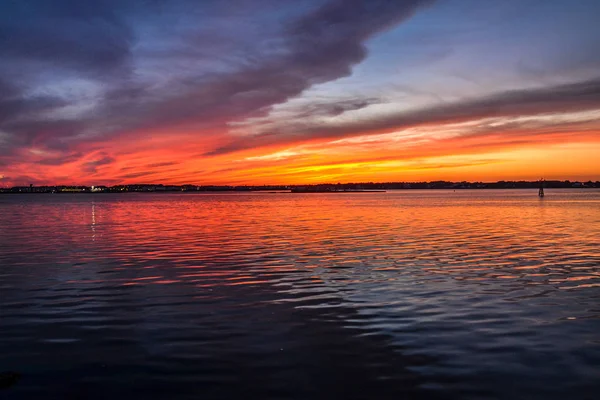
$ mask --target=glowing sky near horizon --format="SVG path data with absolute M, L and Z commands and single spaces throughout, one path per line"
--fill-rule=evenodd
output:
M 600 3 L 596 0 L 509 0 L 498 2 L 471 0 L 205 0 L 100 0 L 88 3 L 75 0 L 7 0 L 0 3 L 0 186 L 39 184 L 114 184 L 125 183 L 268 184 L 375 181 L 539 179 L 600 180 Z

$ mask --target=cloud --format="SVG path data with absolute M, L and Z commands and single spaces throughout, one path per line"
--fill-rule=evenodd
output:
M 273 166 L 306 159 L 316 163 L 339 157 L 368 157 L 364 149 L 385 153 L 386 140 L 369 140 L 376 136 L 413 127 L 423 128 L 473 122 L 453 138 L 435 138 L 437 145 L 476 146 L 477 139 L 493 138 L 492 143 L 525 143 L 553 137 L 583 134 L 598 126 L 597 120 L 568 122 L 519 120 L 520 116 L 538 116 L 600 109 L 600 79 L 541 88 L 512 91 L 448 102 L 439 83 L 404 79 L 422 75 L 404 71 L 425 43 L 413 38 L 431 29 L 426 23 L 414 32 L 414 25 L 391 32 L 384 50 L 374 37 L 408 20 L 412 15 L 435 2 L 431 0 L 229 0 L 225 2 L 213 0 L 98 0 L 90 3 L 73 0 L 22 0 L 0 2 L 0 165 L 4 174 L 15 177 L 36 170 L 55 179 L 76 174 L 127 173 L 118 179 L 133 179 L 158 171 L 172 177 L 175 170 L 186 176 L 202 177 L 205 169 L 227 170 L 227 161 L 201 158 L 251 149 L 262 149 L 242 156 Z M 381 70 L 398 72 L 398 76 L 371 79 L 371 71 L 358 71 L 367 78 L 356 86 L 344 80 L 326 86 L 328 101 L 323 99 L 320 85 L 351 75 L 354 67 L 368 56 L 367 46 L 379 51 L 377 62 L 391 62 Z M 321 146 L 346 137 L 361 141 L 331 144 L 331 151 L 295 153 L 300 144 Z M 422 136 L 394 142 L 398 146 L 406 144 L 406 155 L 427 145 L 426 128 Z M 560 71 L 570 71 L 575 65 L 594 66 L 598 57 L 593 55 L 568 61 Z M 423 104 L 424 97 L 436 104 L 406 110 L 407 104 Z M 452 29 L 458 21 L 439 19 L 443 29 Z M 428 22 L 439 18 L 438 9 L 423 16 Z M 393 97 L 403 109 L 394 110 Z M 448 76 L 439 76 L 442 84 L 448 83 Z M 500 125 L 491 119 L 508 120 Z M 470 77 L 467 67 L 460 72 Z M 561 81 L 573 76 L 565 73 Z M 265 149 L 274 154 L 264 156 Z
M 82 171 L 88 174 L 93 174 L 97 173 L 97 168 L 100 166 L 111 164 L 116 160 L 112 157 L 104 155 L 104 156 L 98 159 L 91 161 L 85 162 L 82 167 Z
M 65 101 L 56 97 L 46 95 L 26 96 L 18 86 L 0 77 L 0 127 L 10 127 L 10 121 L 18 121 L 32 114 L 43 113 L 65 105 Z
M 444 103 L 421 109 L 377 116 L 378 118 L 354 120 L 349 123 L 310 125 L 304 122 L 295 126 L 291 125 L 267 131 L 251 137 L 243 137 L 205 154 L 208 156 L 225 154 L 237 151 L 265 146 L 290 144 L 295 142 L 319 139 L 335 139 L 358 135 L 377 134 L 384 132 L 431 124 L 451 123 L 495 117 L 512 117 L 571 112 L 600 109 L 600 78 L 585 81 L 542 88 L 508 91 L 494 94 L 490 96 L 451 103 Z
M 263 57 L 258 56 L 248 60 L 235 72 L 186 77 L 180 81 L 175 81 L 161 97 L 137 88 L 135 93 L 144 93 L 130 100 L 124 100 L 121 94 L 110 99 L 106 105 L 107 119 L 118 120 L 125 110 L 132 128 L 182 125 L 187 124 L 207 127 L 224 126 L 224 122 L 239 121 L 266 111 L 270 107 L 298 95 L 313 85 L 350 75 L 351 67 L 366 58 L 366 50 L 363 44 L 369 37 L 406 19 L 417 9 L 430 1 L 421 0 L 399 1 L 365 0 L 339 1 L 330 2 L 296 21 L 283 31 L 277 51 Z
M 118 178 L 123 179 L 131 179 L 138 178 L 151 175 L 154 173 L 152 172 L 139 172 L 135 173 L 131 173 L 122 175 Z
M 44 155 L 38 159 L 35 160 L 35 163 L 40 165 L 47 166 L 58 166 L 66 164 L 72 162 L 77 161 L 81 158 L 83 154 L 79 152 L 67 153 L 63 153 L 59 152 L 58 154 L 52 154 Z
M 10 185 L 18 185 L 27 186 L 31 184 L 37 185 L 44 184 L 43 179 L 29 175 L 24 174 L 22 175 L 6 176 L 0 177 L 0 183 L 4 184 L 6 183 Z
M 106 0 L 90 2 L 82 2 L 74 0 L 53 0 L 51 4 L 43 0 L 24 0 L 17 2 L 4 2 L 0 9 L 0 48 L 3 59 L 13 63 L 40 63 L 46 66 L 73 68 L 79 73 L 93 72 L 106 74 L 108 70 L 121 67 L 130 54 L 130 44 L 133 38 L 132 31 L 118 13 L 118 2 Z
M 177 165 L 179 163 L 177 162 L 161 162 L 159 163 L 152 163 L 145 166 L 148 168 L 155 168 L 169 166 Z
M 304 104 L 295 110 L 295 116 L 294 114 L 295 119 L 321 117 L 333 117 L 338 116 L 350 111 L 355 111 L 363 109 L 375 104 L 380 104 L 383 100 L 373 97 L 369 98 L 345 99 L 332 102 L 313 102 Z
M 64 105 L 62 97 L 28 98 L 27 93 L 32 87 L 23 87 L 6 109 L 10 121 L 0 120 L 0 128 L 9 134 L 14 148 L 32 145 L 71 148 L 81 142 L 91 142 L 150 129 L 174 128 L 186 126 L 195 129 L 226 129 L 228 123 L 263 114 L 271 107 L 298 95 L 311 86 L 349 75 L 352 67 L 366 57 L 365 41 L 374 35 L 408 18 L 419 8 L 432 2 L 428 0 L 389 1 L 385 0 L 330 0 L 282 26 L 277 40 L 263 53 L 248 55 L 230 70 L 173 71 L 167 79 L 157 80 L 131 74 L 132 64 L 145 65 L 149 63 L 168 64 L 168 53 L 163 60 L 135 58 L 134 44 L 139 40 L 130 14 L 133 10 L 139 13 L 141 1 L 121 2 L 106 0 L 87 4 L 71 0 L 59 0 L 50 6 L 47 2 L 30 0 L 33 12 L 29 13 L 26 5 L 3 6 L 6 15 L 0 21 L 0 52 L 9 65 L 40 65 L 34 71 L 62 69 L 62 74 L 100 80 L 101 91 L 96 94 L 94 111 L 68 120 L 52 121 L 56 128 L 48 129 L 46 113 Z M 185 1 L 170 3 L 155 1 L 150 4 L 171 10 L 196 9 L 198 3 Z M 322 112 L 333 114 L 364 106 L 364 100 L 332 106 Z M 193 43 L 192 35 L 183 35 L 171 30 L 171 41 Z M 29 73 L 11 70 L 12 74 L 24 78 Z M 273 2 L 263 1 L 264 5 L 273 6 Z M 15 119 L 15 114 L 23 114 L 22 118 Z

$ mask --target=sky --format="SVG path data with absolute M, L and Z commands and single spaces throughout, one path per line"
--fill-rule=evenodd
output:
M 483 181 L 553 179 L 600 180 L 600 23 L 600 3 L 596 0 L 505 0 L 496 2 L 475 0 L 202 0 L 5 0 L 0 2 L 0 186 L 58 184 L 109 185 L 135 183 L 190 184 L 282 184 L 451 180 Z

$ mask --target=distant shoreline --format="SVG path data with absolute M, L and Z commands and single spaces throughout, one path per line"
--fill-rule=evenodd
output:
M 385 193 L 394 192 L 429 191 L 466 191 L 470 190 L 475 191 L 488 191 L 513 190 L 538 190 L 535 188 L 484 188 L 480 189 L 402 189 L 380 190 L 348 191 L 306 191 L 300 192 L 288 190 L 284 191 L 265 191 L 261 190 L 239 191 L 232 190 L 228 191 L 179 191 L 147 192 L 137 191 L 113 192 L 35 192 L 31 193 L 23 192 L 0 192 L 0 195 L 4 195 L 8 196 L 15 195 L 79 195 L 83 196 L 92 195 L 106 195 L 115 194 L 119 195 L 128 194 L 140 194 L 144 195 L 155 194 L 162 194 L 166 195 L 179 194 L 193 195 L 210 194 L 231 194 L 236 193 L 257 194 L 261 193 L 268 194 L 350 194 L 354 193 L 365 194 Z M 553 190 L 580 190 L 584 191 L 590 189 L 600 189 L 600 188 L 550 188 Z
M 451 182 L 438 181 L 439 182 L 394 183 L 322 184 L 317 185 L 261 186 L 206 186 L 184 185 L 180 186 L 172 185 L 121 185 L 109 187 L 103 186 L 26 186 L 7 188 L 0 188 L 0 194 L 96 194 L 119 193 L 271 193 L 293 193 L 297 194 L 308 193 L 380 193 L 388 191 L 433 190 L 490 190 L 523 189 L 540 189 L 540 182 L 516 182 L 502 181 L 494 183 L 466 182 L 455 183 Z M 544 189 L 589 189 L 600 188 L 600 182 L 543 181 Z

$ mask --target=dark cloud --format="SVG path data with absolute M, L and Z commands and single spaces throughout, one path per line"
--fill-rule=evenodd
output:
M 370 120 L 362 119 L 348 124 L 307 126 L 303 124 L 297 128 L 288 127 L 284 130 L 272 130 L 250 138 L 232 142 L 207 154 L 216 155 L 262 146 L 290 143 L 299 139 L 306 140 L 325 138 L 329 139 L 398 130 L 421 125 L 458 122 L 493 117 L 509 117 L 528 116 L 561 112 L 573 112 L 600 109 L 600 78 L 587 81 L 544 88 L 508 91 L 482 98 L 449 103 L 423 109 L 382 116 Z
M 160 167 L 171 166 L 179 164 L 178 162 L 162 162 L 160 163 L 154 163 L 146 165 L 147 168 L 156 168 Z
M 0 76 L 0 128 L 4 124 L 11 120 L 17 120 L 29 114 L 36 114 L 50 111 L 67 104 L 64 100 L 56 97 L 44 95 L 28 96 L 23 93 L 21 88 Z
M 63 140 L 83 132 L 86 127 L 85 121 L 64 119 L 52 120 L 41 118 L 28 117 L 36 107 L 31 103 L 35 103 L 35 100 L 30 102 L 24 102 L 28 105 L 23 109 L 21 118 L 16 120 L 14 118 L 4 123 L 0 123 L 0 131 L 4 131 L 10 135 L 10 140 L 0 146 L 0 156 L 19 153 L 21 149 L 31 147 L 36 147 L 40 150 L 48 150 L 52 152 L 58 152 L 69 153 L 69 143 Z
M 216 74 L 206 77 L 199 77 L 197 81 L 187 81 L 191 85 L 162 98 L 154 98 L 141 105 L 137 104 L 140 125 L 155 126 L 159 124 L 198 123 L 208 124 L 239 120 L 252 116 L 301 93 L 312 85 L 350 75 L 351 67 L 365 58 L 366 52 L 363 43 L 372 36 L 406 19 L 420 7 L 432 2 L 428 0 L 389 1 L 385 0 L 364 0 L 338 1 L 329 2 L 315 11 L 301 18 L 284 31 L 281 41 L 281 49 L 273 55 L 253 61 L 237 72 L 229 74 Z
M 435 170 L 449 168 L 458 168 L 476 166 L 494 164 L 502 162 L 507 160 L 495 159 L 483 159 L 479 160 L 475 160 L 467 162 L 452 162 L 429 164 L 430 163 L 420 162 L 408 163 L 408 168 L 414 170 L 426 170 L 433 169 Z
M 151 175 L 155 173 L 153 172 L 138 172 L 136 173 L 132 173 L 126 174 L 119 176 L 119 179 L 133 179 Z
M 79 99 L 68 94 L 67 88 L 61 88 L 62 93 L 46 89 L 65 79 L 81 79 L 94 81 L 103 86 L 110 86 L 112 81 L 126 78 L 130 74 L 131 46 L 134 40 L 133 30 L 125 17 L 121 3 L 114 0 L 102 0 L 91 2 L 82 2 L 74 0 L 21 0 L 0 2 L 0 105 L 0 130 L 9 136 L 9 140 L 0 145 L 0 155 L 17 152 L 20 148 L 34 145 L 41 148 L 52 149 L 70 147 L 63 139 L 82 133 L 93 127 L 94 122 L 86 118 L 56 118 L 49 115 L 67 106 L 78 106 Z
M 3 59 L 18 63 L 38 62 L 47 67 L 60 67 L 73 69 L 74 73 L 85 74 L 92 72 L 106 74 L 108 70 L 120 67 L 130 55 L 130 45 L 133 39 L 133 32 L 119 13 L 119 3 L 115 1 L 102 0 L 90 2 L 84 2 L 73 0 L 54 0 L 50 2 L 43 0 L 4 1 L 0 9 L 0 53 Z
M 354 111 L 362 109 L 374 104 L 378 104 L 382 102 L 382 99 L 372 98 L 366 98 L 362 99 L 349 99 L 326 103 L 326 102 L 318 103 L 320 102 L 314 102 L 306 104 L 295 110 L 295 118 L 308 118 L 317 116 L 328 117 L 335 117 L 349 111 Z
M 233 73 L 216 73 L 212 75 L 186 78 L 185 84 L 172 84 L 169 92 L 158 98 L 147 91 L 144 98 L 136 97 L 134 104 L 117 95 L 107 104 L 108 118 L 115 120 L 127 108 L 132 112 L 124 123 L 141 127 L 197 123 L 205 126 L 243 119 L 252 116 L 301 93 L 312 85 L 350 75 L 351 67 L 365 58 L 366 52 L 363 43 L 370 37 L 410 16 L 417 9 L 431 1 L 421 0 L 397 1 L 393 2 L 380 0 L 354 0 L 350 1 L 333 1 L 298 20 L 282 33 L 280 50 L 273 55 L 253 58 L 241 69 Z M 134 94 L 144 93 L 143 89 L 135 88 Z
M 36 96 L 28 97 L 18 96 L 12 97 L 5 95 L 0 95 L 0 125 L 6 122 L 10 119 L 18 119 L 33 114 L 48 112 L 67 104 L 61 99 L 50 96 Z
M 13 97 L 19 93 L 17 89 L 14 86 L 14 85 L 6 81 L 0 77 L 0 99 L 4 99 Z
M 83 155 L 82 153 L 78 152 L 72 153 L 61 153 L 55 154 L 48 156 L 43 157 L 36 161 L 37 164 L 48 166 L 56 166 L 61 165 L 79 160 Z
M 5 3 L 0 8 L 0 56 L 7 64 L 0 69 L 22 83 L 10 99 L 1 97 L 0 130 L 9 133 L 12 149 L 32 144 L 67 149 L 82 140 L 94 141 L 100 136 L 104 138 L 147 129 L 183 126 L 195 128 L 225 128 L 227 123 L 263 114 L 271 107 L 299 94 L 313 85 L 350 75 L 351 67 L 366 57 L 365 40 L 407 18 L 432 0 L 316 0 L 305 4 L 313 5 L 312 10 L 299 17 L 292 13 L 292 20 L 278 24 L 279 33 L 271 43 L 257 46 L 256 54 L 240 53 L 244 56 L 237 64 L 224 69 L 189 68 L 194 62 L 193 53 L 186 53 L 186 69 L 168 71 L 169 80 L 154 80 L 132 72 L 133 64 L 155 63 L 165 66 L 165 59 L 176 65 L 177 58 L 169 59 L 169 48 L 175 56 L 179 47 L 165 44 L 161 61 L 155 58 L 135 59 L 136 31 L 138 20 L 165 28 L 161 35 L 190 49 L 194 44 L 193 35 L 178 33 L 178 26 L 167 23 L 172 13 L 193 13 L 204 6 L 213 11 L 219 7 L 219 2 L 167 1 L 106 0 L 91 2 L 81 2 L 73 0 L 25 0 Z M 93 111 L 56 122 L 48 120 L 40 111 L 47 112 L 64 105 L 65 97 L 30 97 L 27 92 L 36 88 L 34 80 L 49 73 L 95 80 L 100 84 L 101 91 Z M 262 0 L 255 3 L 254 23 L 248 24 L 250 33 L 259 28 L 262 15 L 259 11 L 269 9 L 274 16 L 281 11 L 272 11 L 280 2 Z M 364 106 L 361 100 L 352 104 L 332 106 L 325 112 L 333 114 Z M 233 9 L 247 2 L 236 0 L 223 9 Z M 77 106 L 79 98 L 67 98 L 67 102 Z M 33 64 L 33 70 L 19 68 Z M 240 38 L 247 32 L 237 32 Z M 236 26 L 227 28 L 236 32 Z
M 107 165 L 112 163 L 116 160 L 114 158 L 106 155 L 104 155 L 104 156 L 96 160 L 87 162 L 83 164 L 82 168 L 83 172 L 90 174 L 94 174 L 97 173 L 97 168 L 100 166 Z
M 9 182 L 13 185 L 18 186 L 28 186 L 31 184 L 37 185 L 44 184 L 43 180 L 33 176 L 29 175 L 22 174 L 22 175 L 9 176 L 5 176 L 4 178 L 0 177 L 0 182 L 4 181 Z
M 20 153 L 22 148 L 35 147 L 41 150 L 63 151 L 68 153 L 69 144 L 64 139 L 80 134 L 91 127 L 88 119 L 50 116 L 62 108 L 77 105 L 78 98 L 49 91 L 43 85 L 55 85 L 55 80 L 81 78 L 107 82 L 119 74 L 126 73 L 132 38 L 132 31 L 118 14 L 117 2 L 105 0 L 90 2 L 82 2 L 70 0 L 55 0 L 51 2 L 41 0 L 1 1 L 0 6 L 0 96 L 0 129 L 8 138 L 0 144 L 0 157 Z M 59 165 L 61 157 L 51 155 L 35 162 L 45 165 Z M 62 156 L 64 163 L 72 159 L 66 154 Z

